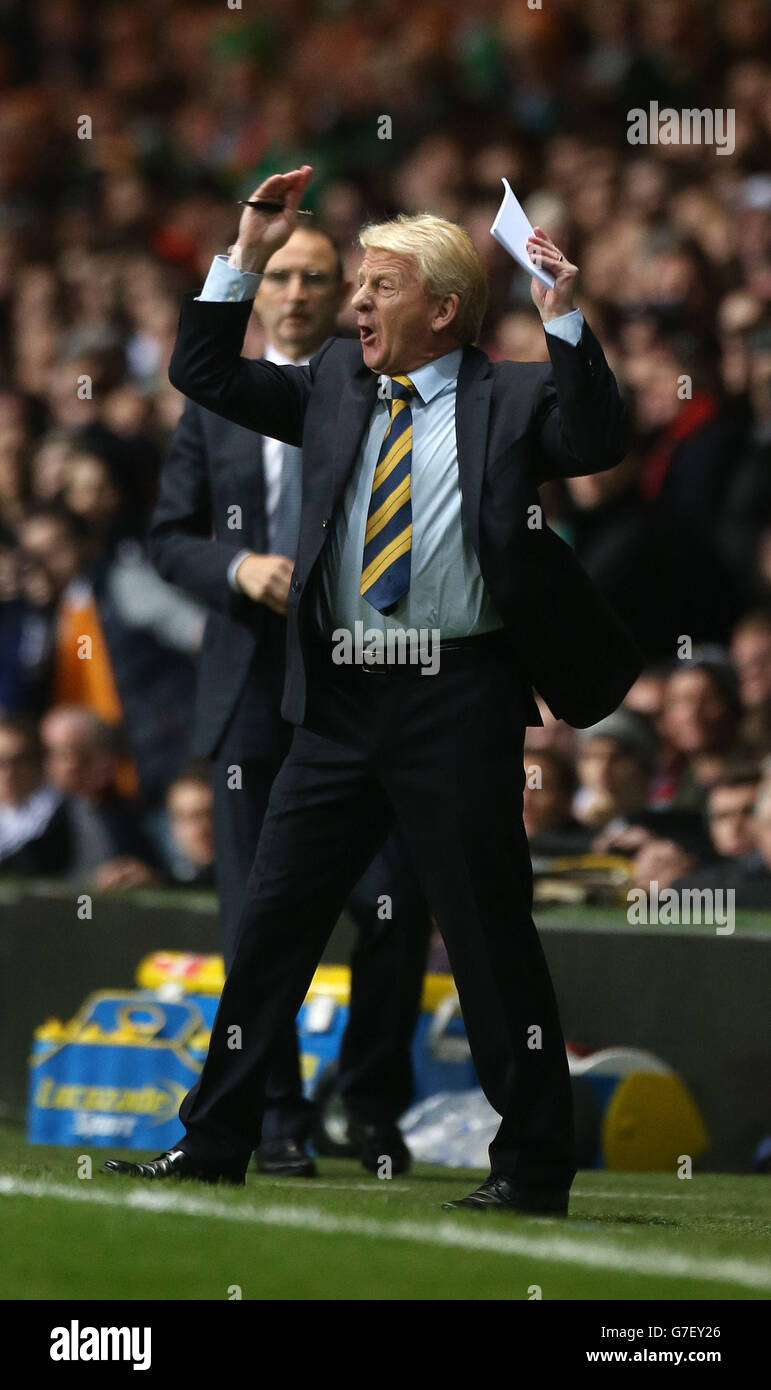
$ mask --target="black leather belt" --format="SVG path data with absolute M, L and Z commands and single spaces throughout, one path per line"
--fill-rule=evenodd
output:
M 419 675 L 432 665 L 437 668 L 430 674 L 439 674 L 444 670 L 472 666 L 487 655 L 508 648 L 503 628 L 491 632 L 463 638 L 456 638 L 429 644 L 427 649 L 419 645 L 407 645 L 408 659 L 395 659 L 405 648 L 394 642 L 395 651 L 390 660 L 387 646 L 380 653 L 380 659 L 367 659 L 366 647 L 357 660 L 345 661 L 335 660 L 334 655 L 340 651 L 338 643 L 320 641 L 314 651 L 322 664 L 338 674 L 350 672 L 360 675 L 399 676 Z M 373 658 L 377 653 L 377 648 L 373 648 Z M 415 660 L 408 658 L 414 653 Z

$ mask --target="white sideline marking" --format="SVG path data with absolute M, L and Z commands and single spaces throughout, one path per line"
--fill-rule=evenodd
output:
M 364 1181 L 352 1183 L 338 1183 L 313 1179 L 302 1179 L 280 1178 L 272 1180 L 267 1180 L 265 1175 L 255 1174 L 260 1179 L 260 1187 L 271 1186 L 284 1190 L 288 1188 L 311 1192 L 327 1189 L 342 1191 L 363 1191 L 372 1193 L 376 1191 L 399 1192 L 406 1192 L 412 1190 L 408 1184 L 397 1184 L 389 1179 L 382 1179 L 374 1181 Z
M 571 1198 L 575 1197 L 588 1199 L 595 1198 L 623 1200 L 644 1200 L 653 1199 L 657 1201 L 674 1200 L 712 1200 L 705 1194 L 688 1192 L 660 1193 L 650 1190 L 644 1192 L 622 1191 L 586 1190 L 571 1188 L 570 1192 Z
M 568 1234 L 535 1235 L 467 1228 L 449 1217 L 437 1226 L 413 1220 L 382 1222 L 360 1217 L 338 1217 L 313 1207 L 275 1205 L 258 1208 L 211 1198 L 139 1188 L 122 1194 L 92 1187 L 84 1181 L 76 1186 L 42 1180 L 28 1180 L 0 1173 L 0 1195 L 56 1199 L 141 1211 L 166 1213 L 301 1230 L 330 1235 L 351 1235 L 374 1239 L 386 1239 L 583 1265 L 589 1268 L 625 1273 L 726 1282 L 759 1289 L 771 1289 L 771 1266 L 740 1258 L 701 1258 L 652 1247 L 633 1252 L 608 1240 L 587 1239 Z

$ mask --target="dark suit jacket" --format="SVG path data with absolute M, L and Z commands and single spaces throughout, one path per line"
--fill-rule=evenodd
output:
M 568 546 L 544 524 L 533 525 L 539 485 L 549 479 L 603 471 L 622 460 L 627 442 L 626 413 L 599 344 L 586 323 L 577 347 L 547 334 L 551 364 L 493 363 L 476 346 L 465 347 L 457 385 L 456 435 L 464 517 L 488 592 L 503 619 L 517 672 L 539 691 L 555 715 L 583 728 L 614 710 L 639 672 L 643 661 L 635 642 L 593 585 Z M 307 657 L 313 639 L 313 591 L 321 556 L 377 396 L 377 376 L 364 365 L 359 342 L 331 337 L 305 367 L 287 367 L 241 358 L 240 353 L 251 305 L 200 301 L 186 295 L 169 373 L 175 387 L 211 410 L 252 429 L 303 447 L 303 506 L 298 551 L 290 592 L 286 680 L 282 710 L 291 723 L 302 723 L 305 711 Z
M 175 432 L 161 474 L 158 499 L 150 524 L 149 553 L 163 578 L 205 602 L 211 609 L 206 625 L 198 672 L 193 751 L 200 756 L 212 756 L 235 713 L 240 724 L 239 752 L 244 756 L 274 757 L 283 674 L 286 622 L 266 607 L 232 591 L 227 580 L 228 565 L 240 550 L 268 551 L 262 459 L 263 438 L 253 432 L 188 402 Z

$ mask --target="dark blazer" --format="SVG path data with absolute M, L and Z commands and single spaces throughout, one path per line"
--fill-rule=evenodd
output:
M 553 714 L 578 727 L 587 727 L 615 709 L 642 667 L 642 657 L 633 639 L 592 584 L 569 547 L 529 509 L 539 506 L 538 485 L 550 479 L 604 471 L 623 459 L 627 441 L 626 412 L 599 344 L 586 323 L 577 347 L 547 334 L 551 364 L 493 363 L 476 346 L 465 347 L 457 385 L 456 435 L 464 517 L 488 592 L 504 622 L 516 669 L 544 698 Z M 298 551 L 290 591 L 286 679 L 282 712 L 291 723 L 302 723 L 305 711 L 307 657 L 313 639 L 313 591 L 321 557 L 376 399 L 378 377 L 364 365 L 359 342 L 331 337 L 305 367 L 286 367 L 240 357 L 251 304 L 199 301 L 192 294 L 184 298 L 169 376 L 176 388 L 206 407 L 242 425 L 303 448 L 303 506 Z
M 263 605 L 231 591 L 227 577 L 229 563 L 240 550 L 267 551 L 262 438 L 250 430 L 225 420 L 189 401 L 173 436 L 161 474 L 158 498 L 151 521 L 148 539 L 149 554 L 163 578 L 205 602 L 210 607 L 199 663 L 192 751 L 201 756 L 213 755 L 238 702 L 248 705 L 243 722 L 243 756 L 272 755 L 279 703 L 274 687 L 282 677 L 286 622 Z

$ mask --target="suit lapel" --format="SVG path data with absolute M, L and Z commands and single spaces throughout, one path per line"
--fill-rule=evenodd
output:
M 468 345 L 464 350 L 458 377 L 456 396 L 456 437 L 459 473 L 464 515 L 473 547 L 478 557 L 480 549 L 480 516 L 481 494 L 487 451 L 488 427 L 493 378 L 488 358 L 479 349 Z
M 337 415 L 332 476 L 329 497 L 328 515 L 332 515 L 340 500 L 351 471 L 358 456 L 364 433 L 370 419 L 377 397 L 377 376 L 366 367 L 362 365 L 344 386 Z

